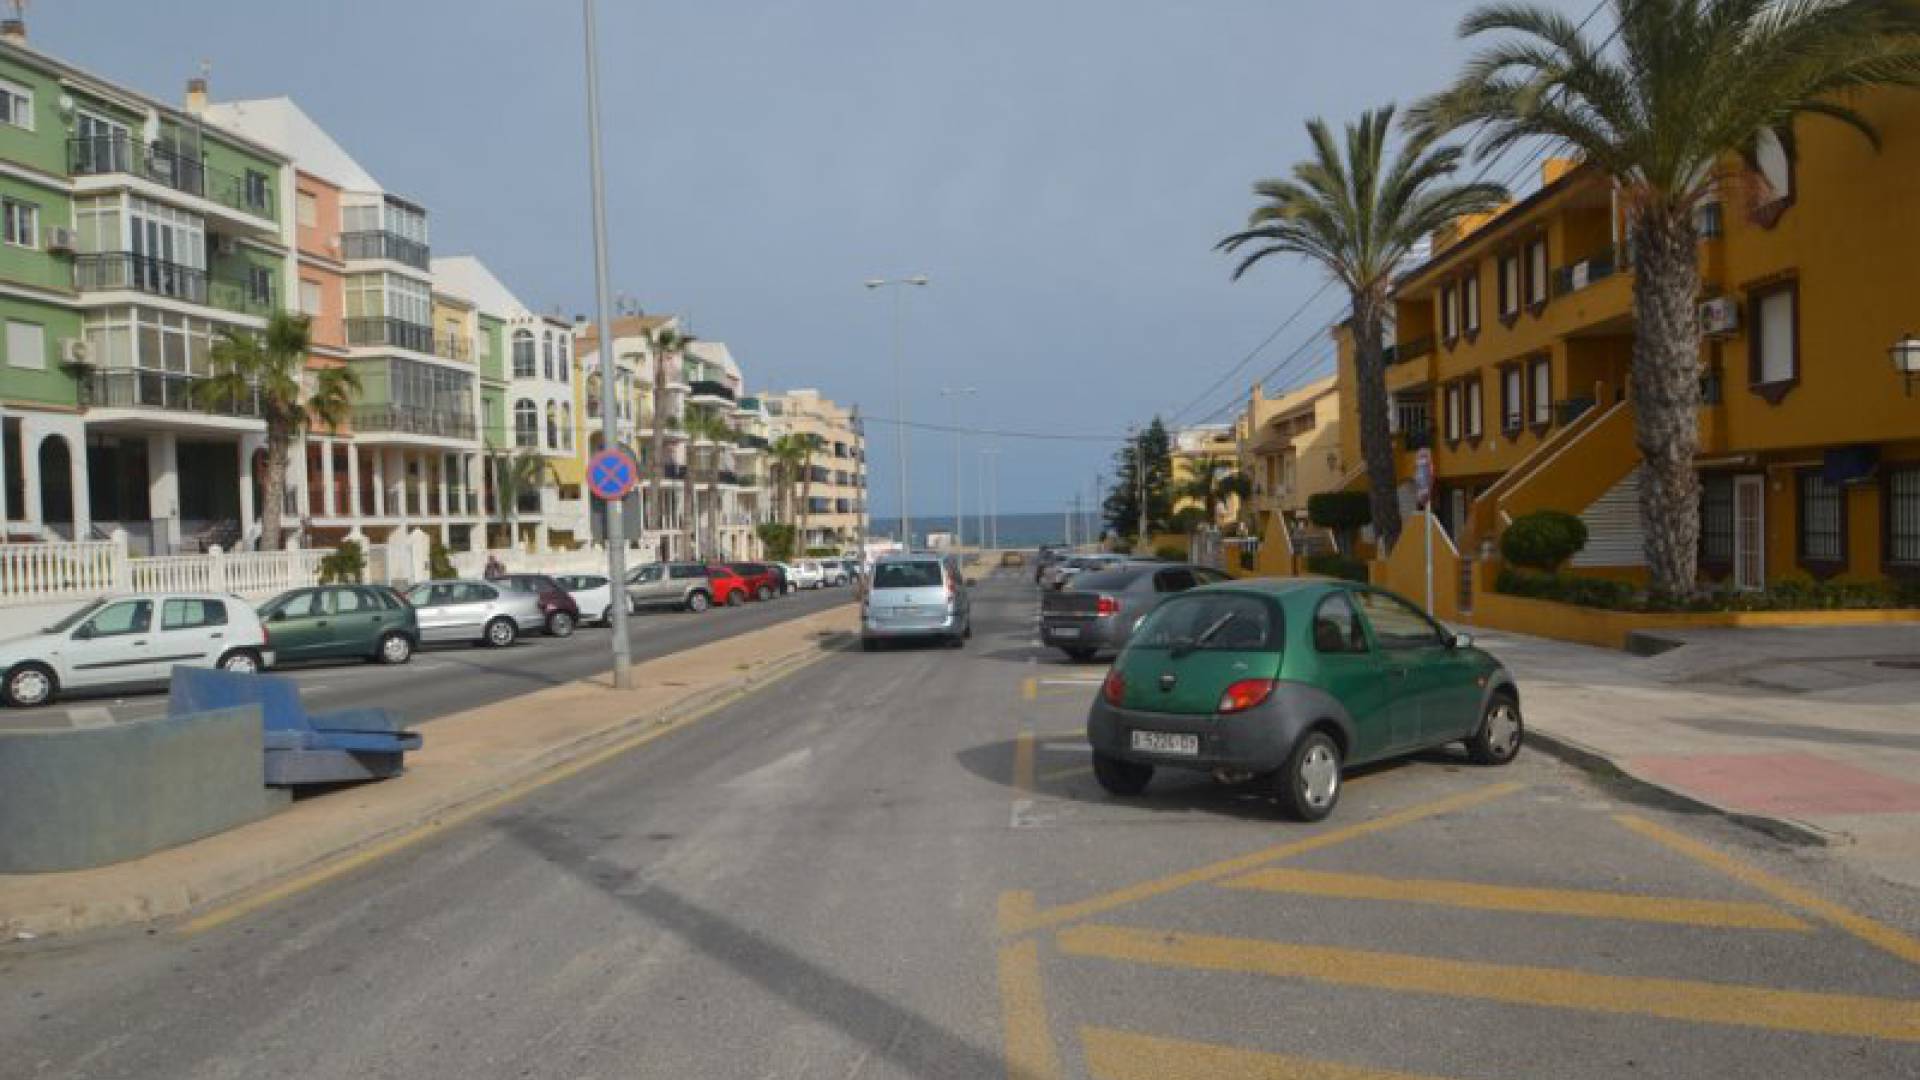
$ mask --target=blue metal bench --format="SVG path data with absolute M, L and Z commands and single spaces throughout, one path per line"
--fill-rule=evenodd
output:
M 422 746 L 421 735 L 404 730 L 386 709 L 354 709 L 308 715 L 301 702 L 298 684 L 286 677 L 177 666 L 171 672 L 168 715 L 181 716 L 246 705 L 258 705 L 262 717 L 266 785 L 279 786 L 378 779 L 401 773 L 405 752 Z

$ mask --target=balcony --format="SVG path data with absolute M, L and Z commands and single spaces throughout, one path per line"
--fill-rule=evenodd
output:
M 470 414 L 442 412 L 402 406 L 384 405 L 380 406 L 359 406 L 353 410 L 351 424 L 356 433 L 382 433 L 416 435 L 465 440 L 475 439 L 475 422 Z
M 472 353 L 471 341 L 462 336 L 448 336 L 440 335 L 433 339 L 433 354 L 445 359 L 466 362 L 470 360 Z
M 1553 271 L 1553 292 L 1555 296 L 1561 296 L 1581 290 L 1612 276 L 1626 267 L 1626 261 L 1618 249 L 1608 248 L 1595 255 L 1570 265 L 1557 268 Z
M 694 397 L 709 397 L 718 398 L 731 402 L 735 400 L 736 394 L 734 390 L 723 382 L 711 380 L 697 380 L 689 384 L 690 393 Z
M 68 139 L 68 172 L 74 176 L 128 174 L 266 220 L 277 221 L 277 209 L 270 181 L 264 183 L 212 169 L 196 158 L 160 145 L 141 142 L 126 135 L 107 135 Z
M 738 446 L 741 451 L 750 452 L 766 451 L 769 447 L 769 441 L 763 436 L 748 434 L 741 436 L 738 442 Z
M 74 259 L 73 276 L 75 290 L 83 292 L 118 290 L 130 290 L 242 314 L 264 317 L 275 310 L 273 290 L 258 291 L 244 282 L 210 275 L 207 271 L 133 253 L 116 252 L 78 255 Z
M 1435 349 L 1435 338 L 1429 335 L 1388 346 L 1384 351 L 1383 362 L 1388 366 L 1409 362 L 1432 354 Z
M 1412 452 L 1422 449 L 1431 449 L 1433 444 L 1432 429 L 1426 426 L 1419 426 L 1404 429 L 1397 433 L 1400 449 L 1405 452 Z
M 261 415 L 257 396 L 215 407 L 205 407 L 193 397 L 193 387 L 200 379 L 192 374 L 139 369 L 92 370 L 79 385 L 80 404 L 85 407 L 99 409 L 153 409 L 240 418 L 257 418 Z
M 366 260 L 389 260 L 422 270 L 430 270 L 431 261 L 429 245 L 382 230 L 345 232 L 341 236 L 343 256 L 347 261 Z
M 435 352 L 434 335 L 430 326 L 404 322 L 397 319 L 382 317 L 351 317 L 344 320 L 348 345 L 356 347 L 392 346 L 430 354 Z

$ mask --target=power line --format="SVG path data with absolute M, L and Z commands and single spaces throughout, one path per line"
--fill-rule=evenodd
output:
M 1167 423 L 1173 423 L 1212 394 L 1260 354 L 1290 326 L 1316 301 L 1332 287 L 1335 280 L 1329 277 L 1252 350 L 1230 369 L 1211 384 L 1191 401 L 1169 416 Z

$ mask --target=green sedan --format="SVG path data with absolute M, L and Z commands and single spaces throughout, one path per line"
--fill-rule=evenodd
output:
M 1396 594 L 1364 585 L 1324 579 L 1256 579 L 1206 586 L 1167 600 L 1144 621 L 1115 661 L 1086 723 L 1096 778 L 1110 794 L 1140 795 L 1158 767 L 1208 771 L 1224 782 L 1266 777 L 1282 806 L 1299 820 L 1318 821 L 1331 813 L 1339 796 L 1343 768 L 1461 741 L 1477 764 L 1501 765 L 1514 759 L 1524 732 L 1517 686 L 1506 668 L 1462 634 L 1452 633 Z
M 407 663 L 420 639 L 416 612 L 405 600 L 382 586 L 329 585 L 291 590 L 274 597 L 259 609 L 278 663 L 323 659 L 358 658 L 388 664 Z

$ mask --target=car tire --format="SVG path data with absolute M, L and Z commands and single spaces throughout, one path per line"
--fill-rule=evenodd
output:
M 1063 647 L 1062 651 L 1072 662 L 1083 663 L 1093 660 L 1097 654 L 1097 650 L 1081 646 L 1074 647 Z
M 685 609 L 691 612 L 698 613 L 706 611 L 711 605 L 711 597 L 703 591 L 696 591 L 689 594 L 684 604 Z
M 873 653 L 879 651 L 880 643 L 877 639 L 871 638 L 862 638 L 861 643 L 862 648 L 864 652 Z
M 947 641 L 948 647 L 957 649 L 964 648 L 966 641 L 966 637 L 964 633 L 950 635 Z
M 403 633 L 388 633 L 381 638 L 376 648 L 375 659 L 380 663 L 387 665 L 405 664 L 410 660 L 413 650 L 412 641 Z
M 1093 772 L 1098 783 L 1109 794 L 1122 797 L 1138 796 L 1144 792 L 1155 771 L 1151 764 L 1132 762 L 1097 752 L 1093 753 Z
M 744 590 L 735 590 L 729 594 L 725 602 L 726 606 L 731 607 L 737 607 L 744 603 Z
M 262 663 L 259 654 L 249 649 L 236 649 L 223 654 L 216 663 L 219 670 L 233 673 L 256 674 L 262 670 Z
M 762 585 L 757 588 L 756 593 L 757 599 L 764 602 L 770 600 L 774 594 L 770 586 Z
M 1324 730 L 1313 730 L 1304 735 L 1295 746 L 1286 763 L 1275 776 L 1276 793 L 1285 811 L 1296 820 L 1315 823 L 1326 818 L 1337 804 L 1341 786 L 1341 756 L 1338 744 Z
M 545 625 L 546 633 L 550 636 L 558 638 L 568 638 L 574 633 L 576 621 L 573 615 L 563 611 L 557 611 L 548 616 Z
M 495 648 L 504 648 L 512 645 L 518 637 L 518 627 L 511 618 L 497 617 L 485 625 L 483 632 L 483 644 Z
M 613 607 L 611 602 L 603 611 L 600 617 L 600 622 L 604 625 L 610 627 L 613 625 Z
M 1490 699 L 1478 729 L 1466 741 L 1466 747 L 1471 760 L 1477 765 L 1498 766 L 1510 763 L 1517 755 L 1524 741 L 1524 724 L 1519 705 L 1513 695 L 1506 693 L 1496 693 Z
M 41 663 L 29 662 L 15 666 L 7 675 L 4 688 L 6 704 L 19 708 L 31 708 L 45 705 L 52 701 L 58 692 L 57 677 L 51 669 Z

